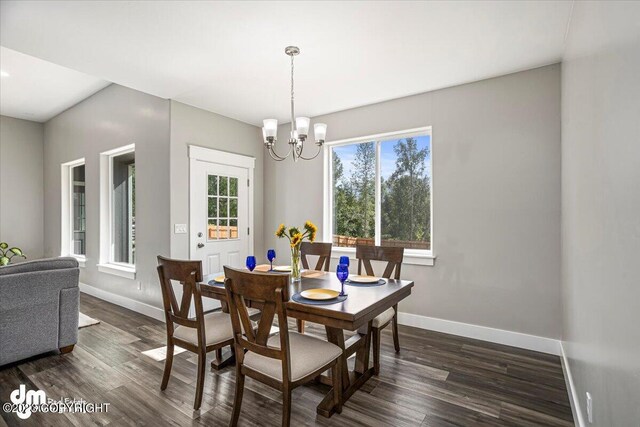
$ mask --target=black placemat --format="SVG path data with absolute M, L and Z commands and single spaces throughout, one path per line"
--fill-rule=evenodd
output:
M 348 295 L 343 296 L 339 296 L 333 299 L 329 300 L 314 300 L 303 297 L 300 293 L 295 293 L 291 298 L 293 301 L 304 304 L 315 305 L 327 305 L 334 304 L 345 301 Z
M 387 283 L 385 279 L 379 279 L 378 282 L 371 283 L 367 283 L 353 282 L 351 280 L 347 279 L 345 282 L 346 285 L 357 287 L 372 287 L 379 286 L 383 285 Z
M 214 280 L 212 280 L 208 282 L 209 285 L 214 286 L 220 287 L 224 288 L 224 283 L 217 282 Z

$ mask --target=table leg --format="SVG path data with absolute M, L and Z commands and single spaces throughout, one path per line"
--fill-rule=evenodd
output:
M 235 363 L 235 354 L 234 347 L 232 344 L 230 347 L 231 349 L 230 354 L 228 354 L 226 358 L 223 358 L 222 348 L 216 350 L 215 353 L 216 356 L 214 360 L 211 361 L 211 368 L 215 370 L 219 370 L 224 368 Z
M 367 334 L 360 338 L 365 341 L 356 352 L 356 360 L 355 371 L 351 372 L 348 371 L 347 359 L 348 355 L 344 352 L 345 346 L 344 333 L 342 329 L 338 329 L 326 326 L 326 330 L 328 341 L 340 347 L 343 351 L 341 358 L 343 381 L 343 405 L 373 374 L 373 368 L 368 366 L 371 341 L 371 322 L 369 322 Z M 331 390 L 317 407 L 318 414 L 328 418 L 335 412 L 335 405 L 333 401 L 333 391 Z

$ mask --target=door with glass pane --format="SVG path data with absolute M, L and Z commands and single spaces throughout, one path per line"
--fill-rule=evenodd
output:
M 221 273 L 224 265 L 242 268 L 249 249 L 249 202 L 248 169 L 236 166 L 211 163 L 203 161 L 193 162 L 192 179 L 191 222 L 190 227 L 192 247 L 191 252 L 193 259 L 203 260 L 203 275 Z

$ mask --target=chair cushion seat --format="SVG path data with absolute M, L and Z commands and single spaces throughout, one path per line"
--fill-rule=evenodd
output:
M 320 339 L 307 335 L 300 334 L 295 332 L 289 332 L 289 339 L 291 369 L 290 376 L 292 381 L 296 381 L 310 374 L 339 357 L 343 351 L 338 346 Z M 282 364 L 281 360 L 266 357 L 250 351 L 246 353 L 244 360 L 244 365 L 249 368 L 279 381 L 282 381 Z M 267 346 L 280 349 L 280 337 L 277 333 L 268 339 Z
M 216 344 L 233 339 L 233 333 L 230 315 L 227 313 L 216 312 L 212 313 L 204 314 L 205 336 L 207 346 Z M 183 326 L 177 326 L 174 331 L 174 337 L 198 346 L 197 333 L 197 329 Z
M 248 307 L 247 310 L 249 317 L 250 317 L 256 314 L 260 313 L 260 310 L 256 308 L 254 308 Z
M 393 318 L 395 314 L 395 310 L 391 307 L 373 319 L 372 327 L 378 328 L 384 325 L 388 322 Z

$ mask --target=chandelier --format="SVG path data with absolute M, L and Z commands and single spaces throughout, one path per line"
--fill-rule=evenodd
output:
M 278 155 L 275 150 L 275 144 L 277 140 L 277 129 L 278 123 L 277 119 L 267 119 L 263 120 L 263 138 L 265 147 L 273 159 L 279 161 L 285 160 L 291 154 L 294 161 L 299 159 L 310 160 L 316 158 L 319 154 L 325 141 L 327 124 L 319 123 L 314 124 L 314 132 L 315 142 L 318 148 L 316 153 L 311 157 L 306 157 L 303 155 L 304 143 L 307 139 L 311 120 L 307 117 L 295 117 L 294 110 L 294 57 L 300 53 L 300 49 L 295 46 L 289 46 L 285 48 L 285 53 L 291 57 L 291 128 L 289 142 L 289 150 L 286 155 L 282 156 Z

